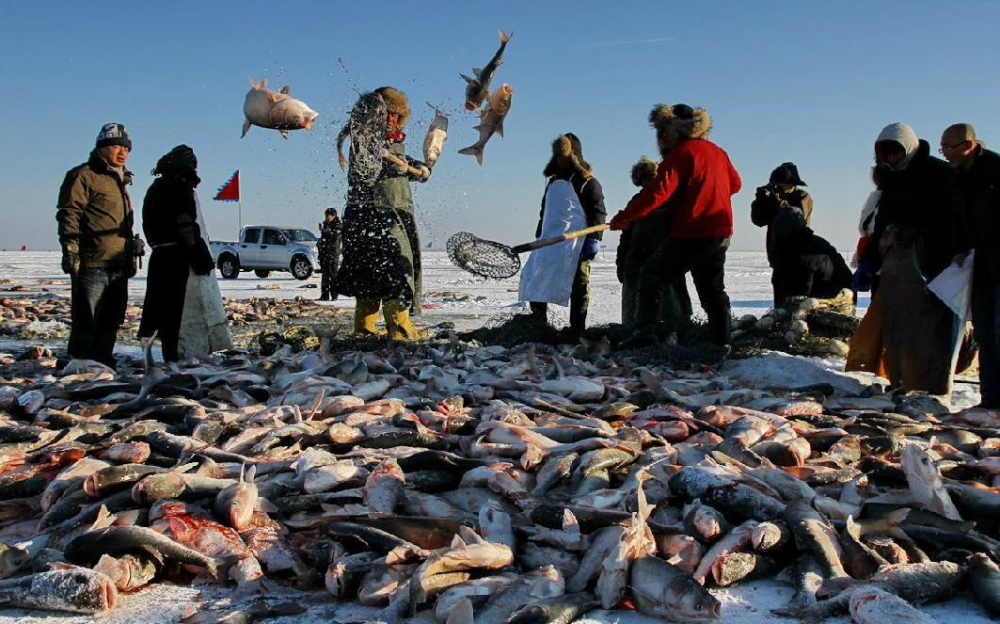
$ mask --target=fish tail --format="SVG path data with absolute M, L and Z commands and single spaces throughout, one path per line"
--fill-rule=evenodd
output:
M 471 155 L 475 156 L 477 161 L 479 165 L 482 165 L 483 159 L 483 144 L 478 142 L 471 146 L 461 149 L 458 153 L 466 155 Z
M 503 29 L 499 29 L 499 39 L 501 43 L 508 43 L 513 35 L 513 31 L 509 35 L 505 33 Z

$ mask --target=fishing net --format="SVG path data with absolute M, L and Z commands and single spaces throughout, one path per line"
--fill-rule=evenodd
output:
M 373 92 L 362 94 L 350 114 L 349 127 L 352 146 L 351 164 L 352 172 L 356 180 L 366 185 L 373 185 L 381 172 L 383 161 L 382 153 L 385 147 L 387 116 L 387 105 L 381 96 Z
M 500 243 L 483 239 L 467 232 L 461 232 L 451 236 L 447 242 L 447 252 L 453 264 L 466 271 L 478 276 L 490 279 L 503 279 L 511 277 L 519 271 L 521 264 L 519 256 L 509 247 Z

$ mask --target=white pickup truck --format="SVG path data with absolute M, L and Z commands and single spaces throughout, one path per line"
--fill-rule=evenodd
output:
M 224 279 L 236 279 L 242 271 L 253 270 L 258 277 L 265 278 L 273 271 L 289 271 L 295 279 L 304 280 L 310 277 L 314 271 L 319 271 L 316 236 L 307 229 L 295 227 L 250 225 L 242 229 L 239 242 L 211 241 L 210 248 L 217 267 Z

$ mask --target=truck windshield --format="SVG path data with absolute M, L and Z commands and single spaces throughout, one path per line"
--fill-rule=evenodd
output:
M 282 231 L 290 242 L 313 242 L 317 241 L 317 237 L 313 233 L 308 230 L 302 229 L 286 229 Z

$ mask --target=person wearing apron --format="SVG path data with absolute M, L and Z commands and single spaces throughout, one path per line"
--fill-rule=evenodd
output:
M 532 251 L 522 271 L 519 292 L 519 300 L 529 302 L 533 315 L 543 322 L 547 320 L 547 303 L 564 306 L 570 305 L 570 332 L 580 334 L 585 329 L 589 297 L 590 262 L 598 252 L 601 233 L 595 233 L 584 239 L 577 238 Z M 571 132 L 558 137 L 553 143 L 553 155 L 543 172 L 548 179 L 535 238 L 546 238 L 605 223 L 606 215 L 602 186 L 593 175 L 591 165 L 583 160 L 580 140 Z

